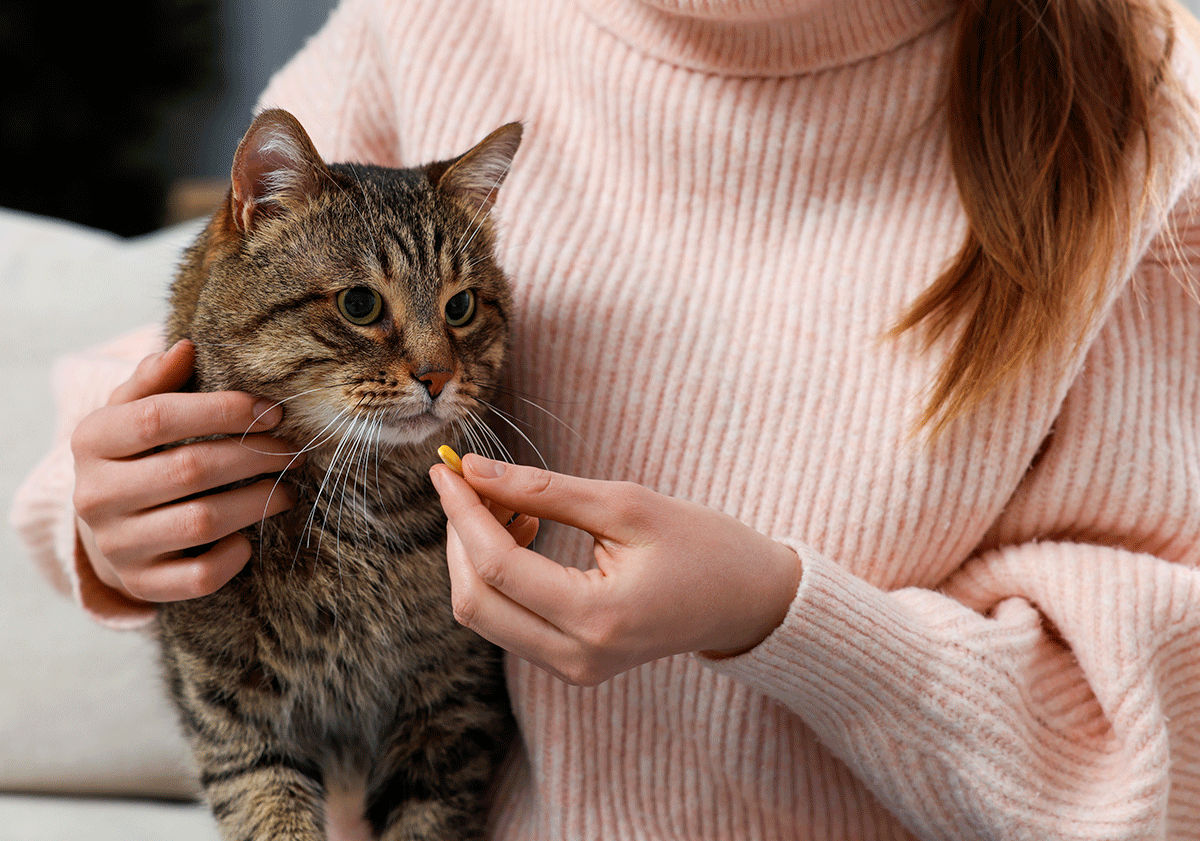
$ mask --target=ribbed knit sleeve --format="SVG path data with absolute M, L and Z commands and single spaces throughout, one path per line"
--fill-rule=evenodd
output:
M 755 650 L 711 665 L 780 701 L 800 716 L 904 824 L 921 839 L 1099 839 L 1194 838 L 1200 822 L 1200 474 L 1200 393 L 1195 372 L 1200 355 L 1200 306 L 1181 282 L 1197 277 L 1195 262 L 1172 266 L 1151 255 L 1111 310 L 1040 454 L 981 546 L 939 589 L 881 590 L 848 573 L 840 562 L 797 543 L 804 567 L 801 586 L 782 626 Z M 1182 252 L 1195 255 L 1200 229 L 1191 226 L 1182 233 Z
M 384 61 L 382 40 L 402 16 L 390 13 L 381 21 L 381 4 L 351 0 L 339 4 L 326 23 L 272 79 L 259 99 L 258 108 L 281 107 L 293 113 L 309 133 L 319 153 L 329 162 L 362 162 L 398 166 L 401 160 L 394 110 L 394 89 L 388 78 L 404 71 Z
M 154 610 L 130 601 L 98 580 L 79 542 L 72 500 L 75 480 L 70 442 L 72 432 L 85 416 L 105 404 L 113 390 L 130 376 L 140 358 L 162 348 L 161 328 L 150 325 L 93 349 L 61 358 L 54 368 L 52 387 L 56 408 L 56 427 L 53 445 L 16 492 L 9 519 L 42 572 L 63 593 L 72 595 L 95 620 L 114 628 L 134 628 L 149 623 Z

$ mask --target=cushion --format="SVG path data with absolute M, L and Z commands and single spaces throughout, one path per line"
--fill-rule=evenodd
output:
M 0 665 L 0 790 L 190 798 L 197 791 L 190 758 L 159 680 L 156 646 L 144 633 L 111 631 L 95 624 L 37 574 L 5 516 L 0 533 Z M 131 240 L 58 221 L 0 209 L 0 277 L 5 293 L 5 323 L 0 332 L 0 377 L 8 395 L 0 406 L 0 508 L 8 512 L 16 486 L 47 449 L 54 424 L 49 384 L 52 361 L 64 352 L 86 348 L 134 327 L 163 318 L 166 289 L 183 248 L 199 231 L 199 220 Z
M 206 807 L 193 803 L 125 798 L 102 798 L 0 794 L 0 838 L 24 841 L 63 841 L 68 838 L 94 841 L 219 841 L 219 832 Z

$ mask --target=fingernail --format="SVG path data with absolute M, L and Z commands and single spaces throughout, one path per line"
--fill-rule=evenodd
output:
M 267 400 L 260 400 L 254 406 L 252 410 L 255 418 L 254 425 L 263 428 L 274 427 L 282 418 L 283 411 L 281 407 L 275 403 Z
M 505 468 L 505 463 L 486 458 L 477 454 L 469 453 L 463 457 L 464 468 L 469 469 L 471 473 L 480 478 L 497 478 L 503 475 Z

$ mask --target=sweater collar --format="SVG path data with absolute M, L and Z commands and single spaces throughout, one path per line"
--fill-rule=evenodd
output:
M 579 0 L 595 22 L 629 44 L 661 60 L 700 71 L 733 76 L 781 76 L 803 74 L 854 62 L 887 52 L 935 27 L 953 13 L 957 0 Z

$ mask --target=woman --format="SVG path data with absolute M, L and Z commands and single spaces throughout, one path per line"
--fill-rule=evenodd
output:
M 449 518 L 448 552 L 458 618 L 504 647 L 523 747 L 502 783 L 493 816 L 496 838 L 1183 838 L 1200 822 L 1200 396 L 1200 309 L 1188 293 L 1198 221 L 1189 200 L 1200 165 L 1193 125 L 1196 47 L 1184 12 L 1153 3 L 1077 0 L 1036 3 L 930 0 L 594 0 L 522 3 L 350 0 L 271 85 L 262 102 L 294 111 L 326 159 L 413 163 L 433 159 L 509 118 L 526 121 L 526 141 L 500 201 L 501 261 L 517 286 L 513 384 L 544 409 L 524 413 L 556 474 L 467 458 L 466 480 L 432 470 Z M 146 622 L 154 603 L 212 592 L 247 561 L 236 529 L 260 518 L 267 492 L 211 497 L 207 531 L 192 534 L 176 498 L 283 466 L 281 458 L 232 448 L 168 494 L 159 462 L 113 450 L 115 430 L 151 418 L 163 443 L 197 434 L 244 431 L 256 415 L 252 395 L 174 395 L 190 369 L 188 345 L 149 357 L 108 396 L 155 339 L 147 332 L 114 348 L 121 375 L 101 380 L 96 362 L 78 361 L 66 411 L 75 442 L 52 453 L 22 496 L 24 532 L 44 564 L 64 566 L 87 609 L 113 625 Z M 583 529 L 546 522 L 536 552 L 519 547 L 480 501 Z M 219 542 L 199 559 L 180 558 L 191 536 Z

